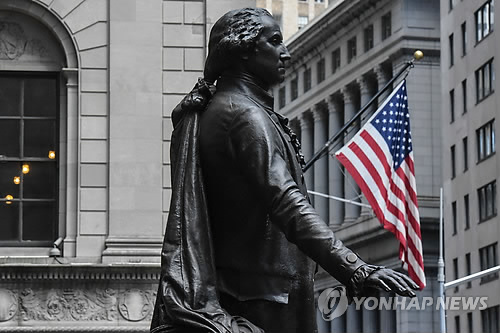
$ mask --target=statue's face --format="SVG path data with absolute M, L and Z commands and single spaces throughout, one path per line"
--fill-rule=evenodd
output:
M 264 89 L 268 89 L 273 85 L 283 81 L 285 77 L 285 69 L 286 63 L 290 58 L 287 48 L 283 43 L 283 37 L 279 26 L 273 18 L 268 16 L 262 16 L 263 30 L 256 42 L 255 52 L 248 56 L 247 65 L 247 69 L 258 81 L 262 85 Z

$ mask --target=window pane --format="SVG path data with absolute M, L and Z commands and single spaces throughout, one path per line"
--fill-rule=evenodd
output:
M 24 112 L 25 116 L 44 116 L 55 117 L 57 109 L 56 102 L 56 80 L 51 78 L 30 78 L 25 81 L 24 100 Z
M 23 198 L 34 199 L 54 199 L 56 196 L 56 168 L 55 163 L 47 162 L 35 162 L 29 163 L 30 167 L 30 170 L 28 174 L 24 175 L 23 188 Z
M 490 64 L 486 64 L 484 68 L 484 94 L 485 96 L 490 94 L 491 90 L 490 82 Z
M 490 4 L 490 31 L 493 31 L 494 29 L 494 1 L 491 1 Z
M 0 116 L 20 116 L 21 104 L 20 102 L 21 98 L 21 81 L 19 78 L 11 77 L 0 77 Z
M 23 240 L 42 241 L 53 241 L 54 237 L 53 232 L 55 220 L 57 216 L 55 213 L 55 206 L 54 202 L 25 202 L 23 205 Z
M 19 198 L 20 178 L 18 184 L 15 183 L 15 177 L 20 177 L 21 173 L 20 164 L 17 162 L 7 162 L 3 163 L 0 163 L 0 198 L 4 198 L 8 195 L 12 195 L 15 198 Z M 0 218 L 0 224 L 3 222 Z
M 489 185 L 486 188 L 486 216 L 488 217 L 493 215 L 493 210 L 492 197 L 493 199 L 492 187 L 493 186 Z
M 47 157 L 50 150 L 55 150 L 56 142 L 55 120 L 25 120 L 24 125 L 24 157 Z
M 490 124 L 491 130 L 491 151 L 494 152 L 495 152 L 495 124 L 494 122 Z
M 478 160 L 480 160 L 484 158 L 484 133 L 482 127 L 478 132 Z
M 491 126 L 489 125 L 488 124 L 485 128 L 484 134 L 485 138 L 485 157 L 490 155 L 491 153 L 491 135 L 490 130 L 491 132 Z
M 20 157 L 20 146 L 19 142 L 20 132 L 20 120 L 0 120 L 0 154 L 9 157 Z
M 19 203 L 14 201 L 8 204 L 4 201 L 0 203 L 0 240 L 17 240 L 19 236 L 18 235 L 19 211 Z
M 477 34 L 476 38 L 478 42 L 479 41 L 483 38 L 481 38 L 482 34 L 482 11 L 480 10 L 476 12 L 476 30 Z
M 482 14 L 483 20 L 483 36 L 484 36 L 488 35 L 490 27 L 489 26 L 489 6 L 487 2 L 483 8 L 483 16 Z

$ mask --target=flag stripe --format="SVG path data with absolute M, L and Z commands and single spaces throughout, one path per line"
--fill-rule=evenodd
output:
M 412 145 L 405 81 L 403 81 L 382 104 L 379 108 L 358 133 L 344 146 L 335 155 L 359 186 L 384 228 L 393 232 L 400 243 L 400 257 L 410 276 L 421 288 L 425 288 L 425 279 L 421 236 Z

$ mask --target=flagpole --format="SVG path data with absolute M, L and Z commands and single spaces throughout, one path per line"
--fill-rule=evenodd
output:
M 446 333 L 446 327 L 445 302 L 445 295 L 444 291 L 445 273 L 444 269 L 445 267 L 443 256 L 443 232 L 444 226 L 443 219 L 443 188 L 440 188 L 440 207 L 439 230 L 439 249 L 438 268 L 438 272 L 437 279 L 439 286 L 439 296 L 442 301 L 439 311 L 440 311 L 440 333 Z
M 422 59 L 423 55 L 422 51 L 418 50 L 414 54 L 414 58 L 406 63 L 404 67 L 392 78 L 387 82 L 385 86 L 374 95 L 367 104 L 352 117 L 336 134 L 330 138 L 320 150 L 316 152 L 310 160 L 306 164 L 303 170 L 305 172 L 320 158 L 328 151 L 329 146 L 339 138 L 351 125 L 354 122 L 374 103 L 376 99 L 390 87 L 392 83 L 404 73 L 409 68 L 414 67 L 414 61 Z

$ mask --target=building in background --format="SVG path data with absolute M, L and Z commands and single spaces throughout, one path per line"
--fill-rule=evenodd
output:
M 498 85 L 495 79 L 495 71 L 498 67 L 498 47 L 500 41 L 495 34 L 495 8 L 493 0 L 454 1 L 442 1 L 441 2 L 441 33 L 442 49 L 441 84 L 443 143 L 443 172 L 444 194 L 446 280 L 450 281 L 500 264 L 499 257 L 500 226 L 497 214 L 498 201 L 496 182 L 499 176 L 499 158 L 496 154 L 496 129 L 498 125 L 499 106 Z M 447 312 L 448 332 L 498 332 L 500 319 L 500 283 L 497 272 L 451 289 L 447 291 L 447 296 L 488 296 L 487 308 L 478 311 L 464 310 Z
M 257 0 L 255 5 L 258 7 L 265 8 L 270 12 L 280 25 L 285 40 L 287 39 L 300 29 L 306 25 L 327 8 L 330 4 L 340 2 L 336 0 Z
M 207 44 L 207 34 L 213 22 L 230 9 L 255 6 L 255 2 L 242 0 L 179 1 L 99 0 L 3 0 L 0 6 L 0 332 L 148 332 L 158 282 L 160 253 L 170 199 L 169 141 L 172 129 L 169 116 L 172 109 L 191 88 L 202 73 Z
M 439 3 L 431 0 L 379 0 L 367 1 L 356 0 L 333 3 L 310 24 L 286 41 L 292 59 L 284 82 L 274 89 L 275 109 L 289 118 L 302 143 L 302 148 L 307 160 L 317 151 L 380 89 L 411 59 L 416 48 L 422 50 L 426 56 L 417 62 L 407 78 L 408 100 L 411 117 L 413 145 L 427 286 L 417 297 L 437 296 L 438 288 L 436 277 L 438 238 L 439 194 L 442 178 L 441 155 L 442 143 L 440 77 L 440 30 Z M 368 262 L 399 269 L 401 265 L 398 257 L 399 245 L 393 234 L 383 229 L 371 210 L 312 195 L 315 208 L 347 246 L 358 252 L 360 256 Z M 327 323 L 318 315 L 319 332 L 434 332 L 439 330 L 439 312 L 428 308 L 424 310 L 384 310 L 378 311 L 358 310 L 351 304 L 346 314 Z M 344 175 L 339 163 L 331 155 L 318 160 L 305 176 L 309 188 L 321 193 L 353 200 L 359 199 L 361 193 L 350 176 Z M 336 282 L 321 270 L 316 279 L 316 290 L 318 294 Z M 331 154 L 341 147 L 342 143 L 332 149 Z M 344 142 L 355 133 L 351 132 Z

